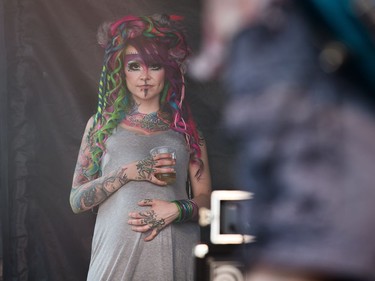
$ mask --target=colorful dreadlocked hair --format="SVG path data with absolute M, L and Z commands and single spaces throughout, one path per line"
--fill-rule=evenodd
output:
M 126 16 L 111 24 L 104 24 L 98 35 L 99 44 L 105 47 L 104 62 L 99 84 L 98 110 L 95 116 L 93 125 L 88 136 L 91 147 L 92 165 L 86 170 L 86 176 L 91 177 L 95 175 L 101 175 L 101 160 L 105 152 L 105 142 L 113 131 L 134 105 L 125 83 L 123 59 L 125 48 L 130 45 L 136 48 L 145 61 L 149 60 L 160 63 L 165 68 L 166 82 L 160 98 L 160 111 L 170 117 L 170 128 L 185 135 L 185 138 L 190 149 L 191 161 L 198 163 L 200 167 L 197 177 L 204 166 L 200 160 L 201 149 L 200 151 L 198 132 L 188 105 L 183 102 L 185 97 L 184 62 L 190 54 L 190 49 L 187 44 L 180 25 L 181 17 L 173 15 L 154 15 L 148 17 Z

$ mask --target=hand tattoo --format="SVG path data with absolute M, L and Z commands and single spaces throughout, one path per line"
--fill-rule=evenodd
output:
M 150 179 L 152 174 L 155 172 L 154 166 L 156 162 L 156 161 L 151 158 L 147 158 L 143 160 L 141 160 L 139 161 L 136 166 L 137 167 L 138 175 L 137 179 L 142 180 Z
M 143 220 L 145 224 L 147 224 L 150 228 L 151 229 L 157 229 L 158 233 L 163 228 L 165 224 L 165 220 L 163 218 L 159 219 L 158 220 L 154 210 L 149 210 L 151 211 L 140 212 L 139 215 L 145 217 Z

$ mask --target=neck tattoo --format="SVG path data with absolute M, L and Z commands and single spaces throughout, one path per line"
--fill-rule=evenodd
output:
M 137 111 L 136 111 L 127 115 L 125 119 L 122 122 L 126 125 L 132 127 L 140 128 L 148 132 L 153 132 L 164 131 L 169 129 L 169 123 L 159 118 L 159 116 L 158 112 L 155 112 L 147 114 L 141 113 Z

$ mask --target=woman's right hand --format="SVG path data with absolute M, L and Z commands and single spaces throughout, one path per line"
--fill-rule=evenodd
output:
M 165 173 L 174 173 L 175 171 L 174 166 L 176 161 L 170 153 L 161 153 L 163 154 L 158 154 L 154 156 L 150 156 L 136 162 L 134 164 L 135 169 L 133 173 L 133 180 L 142 181 L 146 180 L 158 185 L 163 186 L 167 185 L 167 183 L 156 178 L 156 174 Z

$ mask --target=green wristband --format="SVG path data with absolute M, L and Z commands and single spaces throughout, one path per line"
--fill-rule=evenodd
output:
M 172 202 L 176 204 L 177 207 L 179 212 L 179 216 L 176 218 L 174 222 L 177 223 L 181 222 L 182 216 L 182 210 L 180 204 L 181 203 L 177 200 L 173 200 Z

